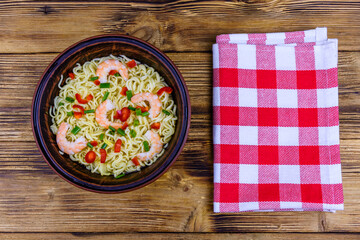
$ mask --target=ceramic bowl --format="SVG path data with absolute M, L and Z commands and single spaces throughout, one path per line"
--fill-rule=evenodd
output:
M 191 111 L 188 91 L 182 76 L 177 68 L 169 58 L 157 48 L 146 42 L 130 36 L 120 35 L 102 35 L 89 38 L 81 41 L 71 46 L 58 55 L 46 69 L 41 78 L 35 91 L 32 106 L 32 124 L 34 136 L 39 149 L 45 160 L 53 170 L 65 180 L 81 188 L 92 191 L 107 193 L 115 193 L 133 190 L 144 186 L 154 181 L 167 171 L 179 156 L 183 148 L 186 141 L 190 125 L 190 117 Z M 51 117 L 48 115 L 49 107 L 53 105 L 53 100 L 59 93 L 58 83 L 61 75 L 66 76 L 68 72 L 71 72 L 76 63 L 82 64 L 97 57 L 107 56 L 111 54 L 116 56 L 123 55 L 135 59 L 152 67 L 158 71 L 164 78 L 168 85 L 174 89 L 172 94 L 177 107 L 177 114 L 178 120 L 176 126 L 176 130 L 165 152 L 153 165 L 142 168 L 141 171 L 128 174 L 121 178 L 117 179 L 112 176 L 103 176 L 89 171 L 84 166 L 72 161 L 67 154 L 61 155 L 59 149 L 56 143 L 56 136 L 50 131 Z

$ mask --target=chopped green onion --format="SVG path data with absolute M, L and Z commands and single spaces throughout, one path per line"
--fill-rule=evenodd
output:
M 110 135 L 114 135 L 116 133 L 114 131 L 110 131 L 109 133 Z
M 91 76 L 90 81 L 94 81 L 99 79 L 99 77 L 97 75 L 96 77 L 92 77 Z
M 67 116 L 73 116 L 74 114 L 72 110 L 71 112 L 67 112 Z
M 103 102 L 108 98 L 109 94 L 108 90 L 104 95 L 102 99 L 102 103 Z
M 109 129 L 115 132 L 116 130 L 114 127 L 110 126 L 109 125 Z
M 137 133 L 136 132 L 136 131 L 132 129 L 131 131 L 130 129 L 130 134 L 132 138 L 135 138 Z
M 136 108 L 132 107 L 133 106 L 128 106 L 129 109 L 133 111 L 136 111 Z
M 114 178 L 118 178 L 117 179 L 122 177 L 125 176 L 125 173 L 123 173 L 119 175 Z
M 105 134 L 103 132 L 101 135 L 100 133 L 99 139 L 102 141 L 104 138 Z
M 144 112 L 143 111 L 142 116 L 148 116 L 149 114 L 149 112 Z
M 143 142 L 143 143 L 145 151 L 146 152 L 148 152 L 150 150 L 149 143 L 146 141 Z
M 142 112 L 140 108 L 136 108 L 135 113 L 136 111 L 136 115 L 142 115 Z
M 108 145 L 105 143 L 100 147 L 103 149 L 105 149 Z
M 77 126 L 76 126 L 72 129 L 71 133 L 73 133 L 75 135 L 80 132 L 81 128 Z
M 87 145 L 88 147 L 93 148 L 93 145 L 92 147 L 91 143 L 88 142 Z
M 126 91 L 126 95 L 128 100 L 131 101 L 131 99 L 133 95 L 131 90 L 127 90 L 129 91 Z
M 75 99 L 74 99 L 70 97 L 66 97 L 65 100 L 71 103 L 75 102 Z
M 61 102 L 57 105 L 59 106 L 63 106 L 65 104 Z
M 117 133 L 118 133 L 123 136 L 127 135 L 126 134 L 124 130 L 120 128 L 117 129 Z
M 100 83 L 100 88 L 110 88 L 110 83 Z
M 170 115 L 171 113 L 163 109 L 162 112 L 167 115 Z
M 120 75 L 118 72 L 114 74 L 115 77 L 119 77 Z
M 90 113 L 94 113 L 96 111 L 93 109 L 89 109 L 91 110 L 85 110 L 84 112 L 85 114 Z
M 138 119 L 135 119 L 133 123 L 135 125 L 133 126 L 137 126 L 141 124 L 140 123 Z

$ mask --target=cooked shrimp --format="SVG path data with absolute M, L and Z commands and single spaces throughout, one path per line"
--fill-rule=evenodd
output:
M 80 152 L 81 150 L 85 148 L 87 143 L 84 137 L 82 136 L 77 139 L 76 140 L 75 142 L 71 142 L 66 139 L 66 133 L 70 126 L 68 123 L 62 122 L 59 127 L 58 130 L 56 137 L 56 140 L 60 150 L 70 155 Z
M 113 59 L 109 59 L 99 64 L 99 65 L 96 71 L 96 75 L 99 77 L 99 81 L 102 83 L 107 82 L 107 77 L 110 71 L 113 70 L 117 70 L 124 79 L 125 80 L 129 79 L 128 78 L 128 71 L 125 65 L 120 62 L 120 61 Z
M 112 122 L 108 120 L 107 116 L 107 112 L 115 108 L 111 100 L 106 100 L 98 106 L 95 112 L 96 120 L 99 124 L 101 126 L 105 128 L 109 128 L 110 125 L 115 128 L 117 129 L 122 127 L 124 125 L 118 122 Z
M 136 103 L 138 103 L 142 101 L 148 101 L 150 105 L 149 116 L 150 118 L 154 118 L 158 116 L 160 114 L 161 106 L 161 102 L 158 96 L 157 95 L 152 93 L 147 92 L 145 93 L 140 93 L 135 95 L 131 98 L 131 102 Z
M 161 142 L 161 140 L 159 134 L 152 130 L 148 130 L 144 136 L 150 140 L 150 144 L 151 146 L 149 151 L 147 152 L 141 153 L 137 155 L 138 159 L 142 161 L 148 160 L 152 159 L 155 155 L 161 152 L 163 145 Z

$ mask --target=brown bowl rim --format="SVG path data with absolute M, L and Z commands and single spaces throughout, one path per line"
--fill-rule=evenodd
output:
M 144 187 L 153 182 L 162 176 L 176 161 L 180 155 L 184 147 L 188 137 L 190 127 L 191 119 L 191 104 L 190 99 L 189 92 L 183 77 L 176 65 L 173 62 L 166 54 L 153 45 L 143 40 L 129 35 L 119 34 L 102 34 L 89 37 L 81 40 L 71 45 L 58 54 L 51 62 L 46 68 L 43 72 L 40 78 L 34 91 L 32 102 L 31 111 L 31 122 L 33 135 L 38 149 L 42 156 L 45 161 L 52 170 L 63 179 L 69 183 L 81 189 L 97 193 L 121 193 L 135 190 Z M 188 119 L 184 121 L 187 125 L 184 137 L 176 154 L 166 168 L 165 168 L 160 172 L 147 181 L 138 185 L 138 186 L 131 188 L 118 190 L 94 189 L 82 186 L 67 178 L 60 172 L 52 166 L 47 158 L 44 154 L 38 141 L 36 133 L 34 127 L 34 109 L 35 99 L 41 82 L 48 71 L 56 61 L 68 51 L 85 42 L 97 39 L 106 38 L 108 37 L 115 37 L 132 39 L 148 46 L 157 52 L 164 57 L 173 68 L 177 74 L 181 82 L 184 89 L 186 99 L 188 103 L 186 107 L 187 109 Z M 52 157 L 50 161 L 56 162 Z M 62 171 L 66 171 L 63 168 Z

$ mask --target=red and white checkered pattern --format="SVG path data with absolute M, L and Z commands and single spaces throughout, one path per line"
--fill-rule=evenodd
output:
M 214 159 L 214 212 L 267 211 L 334 211 L 343 209 L 343 197 L 339 145 L 339 127 L 337 65 L 337 39 L 327 39 L 326 27 L 300 32 L 255 34 L 239 34 L 221 35 L 217 37 L 217 43 L 213 45 L 213 123 Z

